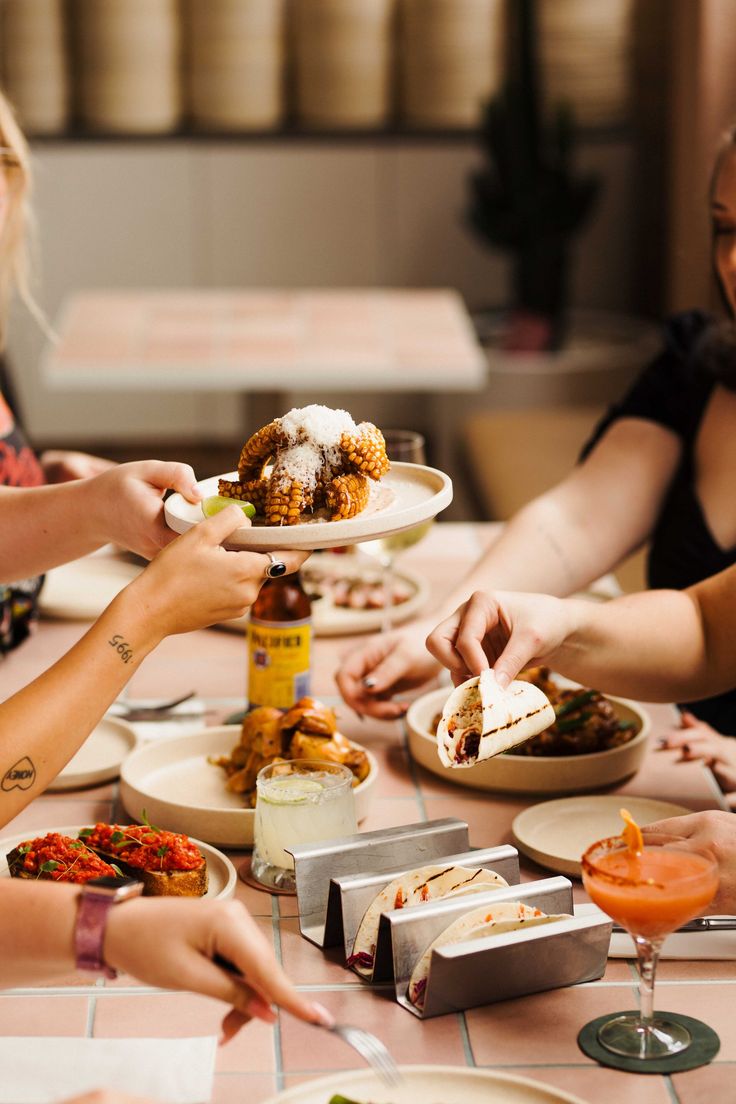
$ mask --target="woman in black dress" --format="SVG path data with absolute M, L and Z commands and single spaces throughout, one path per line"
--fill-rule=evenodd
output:
M 727 136 L 717 158 L 711 186 L 713 261 L 723 304 L 721 320 L 698 310 L 674 316 L 664 327 L 662 350 L 620 401 L 611 407 L 583 450 L 581 462 L 565 480 L 523 508 L 506 525 L 501 536 L 437 611 L 405 630 L 373 639 L 345 658 L 336 678 L 344 699 L 359 712 L 385 718 L 399 717 L 407 707 L 393 696 L 419 686 L 437 674 L 439 667 L 423 645 L 428 631 L 475 590 L 522 590 L 565 596 L 581 590 L 649 541 L 648 586 L 685 588 L 736 563 L 736 495 L 732 492 L 736 470 L 736 345 L 724 327 L 736 317 L 736 127 Z M 736 790 L 736 743 L 722 740 L 714 729 L 736 736 L 736 694 L 735 690 L 689 704 L 681 729 L 669 735 L 671 744 L 687 745 L 684 754 L 703 754 L 720 771 L 724 756 L 733 763 L 727 787 Z

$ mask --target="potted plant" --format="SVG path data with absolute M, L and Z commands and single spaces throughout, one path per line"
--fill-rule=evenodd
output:
M 490 247 L 510 252 L 513 262 L 513 295 L 504 344 L 507 349 L 528 350 L 559 349 L 565 338 L 572 239 L 589 217 L 600 188 L 600 179 L 590 174 L 576 174 L 573 168 L 575 130 L 572 108 L 561 103 L 546 115 L 542 113 L 535 46 L 535 0 L 517 0 L 510 6 L 511 53 L 509 75 L 502 88 L 485 108 L 480 134 L 487 163 L 470 177 L 469 225 Z

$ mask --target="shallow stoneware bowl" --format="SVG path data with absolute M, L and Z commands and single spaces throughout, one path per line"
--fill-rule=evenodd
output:
M 415 761 L 433 773 L 457 785 L 491 791 L 537 794 L 564 794 L 585 792 L 615 784 L 635 774 L 641 765 L 646 749 L 651 726 L 648 714 L 639 703 L 606 695 L 620 720 L 634 722 L 636 734 L 630 741 L 612 749 L 582 755 L 541 757 L 516 755 L 509 753 L 500 754 L 471 768 L 447 768 L 438 758 L 435 733 L 431 727 L 434 717 L 441 712 L 451 689 L 444 687 L 425 694 L 412 703 L 406 717 L 410 751 Z

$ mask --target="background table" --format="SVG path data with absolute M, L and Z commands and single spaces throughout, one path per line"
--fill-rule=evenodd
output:
M 98 291 L 77 293 L 66 302 L 58 322 L 59 342 L 49 347 L 43 367 L 50 386 L 76 390 L 206 390 L 277 391 L 310 389 L 355 391 L 474 390 L 484 383 L 488 366 L 459 293 L 451 290 L 354 289 L 350 290 L 197 290 L 185 291 Z
M 592 1017 L 636 1005 L 636 977 L 632 962 L 610 961 L 603 980 L 420 1022 L 391 1000 L 387 989 L 369 989 L 342 968 L 337 952 L 322 953 L 300 937 L 293 898 L 273 898 L 239 883 L 237 894 L 251 909 L 294 982 L 344 1019 L 379 1033 L 401 1062 L 487 1066 L 529 1076 L 570 1091 L 596 1104 L 697 1104 L 734 1099 L 736 962 L 663 962 L 657 986 L 657 1006 L 700 1017 L 717 1029 L 722 1045 L 717 1061 L 708 1067 L 669 1078 L 626 1074 L 599 1067 L 581 1054 L 575 1042 L 578 1029 Z M 212 1000 L 188 994 L 173 994 L 144 987 L 125 977 L 93 984 L 78 976 L 52 986 L 0 993 L 0 1031 L 14 1035 L 181 1036 L 216 1033 L 225 1008 Z M 407 756 L 403 724 L 357 720 L 345 706 L 338 707 L 341 729 L 372 748 L 382 768 L 369 816 L 362 826 L 366 830 L 451 815 L 468 820 L 473 845 L 482 847 L 509 841 L 513 816 L 536 800 L 460 789 L 413 766 Z M 257 1104 L 281 1087 L 330 1071 L 356 1067 L 352 1053 L 339 1041 L 283 1015 L 276 1031 L 255 1022 L 219 1053 L 213 1100 L 218 1104 Z M 242 703 L 246 663 L 246 646 L 239 635 L 210 630 L 166 640 L 131 680 L 132 697 L 162 697 L 194 689 L 226 711 Z M 674 753 L 655 751 L 657 737 L 675 718 L 671 706 L 652 706 L 652 749 L 641 771 L 619 791 L 656 797 L 698 809 L 719 807 L 719 795 L 709 771 L 696 763 L 676 764 Z M 441 523 L 399 562 L 426 575 L 437 594 L 470 565 L 493 534 L 491 526 Z M 123 817 L 114 784 L 85 791 L 42 796 L 2 831 L 7 835 L 60 825 Z M 9 657 L 0 668 L 3 697 L 13 692 L 54 660 L 84 631 L 84 625 L 44 622 L 36 639 Z M 316 640 L 314 694 L 335 699 L 333 674 L 339 655 L 358 641 L 343 638 Z M 524 861 L 523 879 L 545 876 L 542 870 Z

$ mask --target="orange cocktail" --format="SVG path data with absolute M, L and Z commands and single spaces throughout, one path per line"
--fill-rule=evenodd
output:
M 718 876 L 712 860 L 701 854 L 659 846 L 644 848 L 641 852 L 632 854 L 619 837 L 597 844 L 592 859 L 587 852 L 583 860 L 583 880 L 586 889 L 594 903 L 631 933 L 650 939 L 661 939 L 692 918 L 701 914 L 714 897 L 718 886 Z
M 614 1054 L 643 1061 L 670 1057 L 687 1048 L 693 1040 L 688 1026 L 672 1014 L 653 1015 L 654 983 L 659 952 L 666 936 L 680 926 L 705 911 L 718 890 L 718 866 L 712 854 L 686 846 L 644 846 L 641 831 L 626 811 L 620 812 L 626 824 L 622 835 L 602 840 L 589 847 L 582 859 L 583 883 L 593 902 L 632 935 L 637 953 L 639 976 L 640 1009 L 607 1018 L 597 1029 L 597 1042 Z

